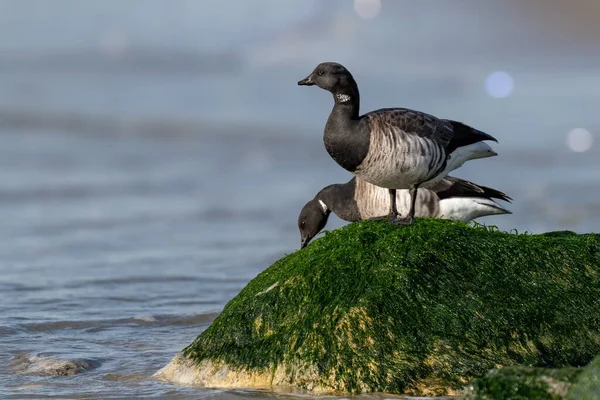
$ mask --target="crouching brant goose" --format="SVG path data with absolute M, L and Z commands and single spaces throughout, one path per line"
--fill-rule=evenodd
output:
M 417 189 L 421 186 L 434 184 L 452 170 L 459 167 L 475 153 L 481 154 L 483 150 L 479 147 L 484 140 L 498 141 L 491 136 L 459 122 L 441 119 L 425 113 L 403 108 L 385 108 L 359 116 L 360 97 L 358 87 L 353 77 L 345 67 L 337 63 L 328 62 L 319 64 L 308 77 L 298 82 L 298 85 L 317 86 L 332 93 L 334 98 L 334 106 L 324 129 L 324 143 L 329 154 L 340 166 L 369 183 L 388 189 L 390 201 L 388 214 L 392 223 L 411 224 L 414 218 Z M 404 217 L 399 216 L 396 201 L 396 189 L 408 189 L 411 199 L 409 209 Z M 490 152 L 487 156 L 497 155 L 486 145 Z
M 315 235 L 319 233 L 325 226 L 331 212 L 335 213 L 339 218 L 350 222 L 375 218 L 386 215 L 390 205 L 390 199 L 386 189 L 373 185 L 359 178 L 355 177 L 346 183 L 330 185 L 324 188 L 310 201 L 302 208 L 298 220 L 298 225 L 301 235 L 301 248 L 305 247 Z M 415 216 L 449 219 L 467 222 L 479 217 L 501 214 L 511 214 L 511 212 L 497 203 L 492 199 L 498 199 L 510 202 L 511 198 L 500 191 L 457 178 L 447 176 L 429 188 L 421 188 L 417 193 L 415 205 Z M 396 190 L 396 201 L 398 209 L 404 212 L 408 211 L 411 204 L 410 190 Z

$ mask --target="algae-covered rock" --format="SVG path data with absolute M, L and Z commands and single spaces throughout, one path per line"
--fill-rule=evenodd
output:
M 492 370 L 483 377 L 477 379 L 467 387 L 464 400 L 560 400 L 564 399 L 573 382 L 581 372 L 582 368 L 574 368 L 570 367 L 561 369 L 535 368 L 516 366 L 512 366 L 504 368 Z
M 600 399 L 600 356 L 598 356 L 587 366 L 583 368 L 581 372 L 577 377 L 572 387 L 570 388 L 566 397 L 567 400 L 596 400 Z
M 584 367 L 578 368 L 569 367 L 557 369 L 524 367 L 520 366 L 514 366 L 490 371 L 485 376 L 475 379 L 467 388 L 463 400 L 596 400 L 600 399 L 600 356 L 598 356 L 591 363 Z
M 423 219 L 408 227 L 393 226 L 386 221 L 358 222 L 335 231 L 277 262 L 253 279 L 224 309 L 212 325 L 168 365 L 157 373 L 159 378 L 209 387 L 298 388 L 316 392 L 383 392 L 413 394 L 458 394 L 471 380 L 498 366 L 523 365 L 543 367 L 582 366 L 600 351 L 600 235 L 581 235 L 565 232 L 542 235 L 511 234 L 449 221 Z

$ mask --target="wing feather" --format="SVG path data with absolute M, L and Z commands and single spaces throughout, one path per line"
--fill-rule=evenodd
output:
M 379 130 L 383 132 L 387 131 L 394 135 L 401 136 L 404 134 L 409 135 L 414 135 L 431 140 L 444 148 L 446 148 L 454 136 L 453 131 L 453 127 L 450 121 L 439 119 L 429 114 L 409 109 L 401 108 L 388 108 L 374 111 L 362 116 L 371 126 L 371 130 Z

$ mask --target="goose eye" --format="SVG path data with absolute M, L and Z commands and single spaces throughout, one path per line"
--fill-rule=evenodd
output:
M 305 221 L 302 221 L 301 223 L 301 227 L 305 227 L 306 224 Z
M 324 75 L 324 70 L 319 70 L 318 73 L 319 77 L 320 76 Z

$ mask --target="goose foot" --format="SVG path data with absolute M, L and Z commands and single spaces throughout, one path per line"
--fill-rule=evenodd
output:
M 395 225 L 410 225 L 414 223 L 414 218 L 410 214 L 403 217 L 399 215 L 394 216 L 390 217 L 390 222 Z

